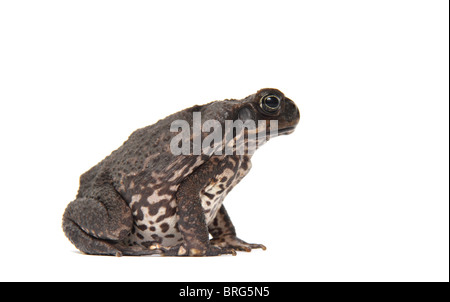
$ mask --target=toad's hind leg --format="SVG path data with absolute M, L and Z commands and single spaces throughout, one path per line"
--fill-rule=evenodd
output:
M 63 217 L 63 228 L 64 232 L 70 241 L 82 252 L 86 254 L 103 255 L 113 255 L 118 256 L 127 255 L 134 256 L 158 254 L 161 251 L 148 249 L 141 246 L 129 246 L 123 243 L 124 240 L 128 235 L 132 227 L 132 218 L 127 206 L 121 207 L 109 207 L 96 199 L 90 198 L 79 198 L 70 203 L 65 210 Z
M 133 222 L 133 218 L 130 208 L 122 197 L 111 184 L 106 177 L 101 175 L 93 181 L 92 186 L 87 190 L 81 190 L 76 199 L 70 203 L 65 210 L 63 217 L 62 227 L 65 234 L 72 243 L 81 251 L 87 254 L 106 255 L 144 255 L 157 253 L 142 247 L 132 247 L 126 246 L 123 242 L 132 230 Z
M 120 251 L 113 246 L 114 242 L 121 238 L 120 234 L 114 234 L 108 226 L 110 223 L 104 221 L 109 220 L 107 210 L 99 201 L 91 198 L 80 198 L 71 202 L 67 207 L 64 213 L 62 225 L 64 233 L 71 242 L 81 251 L 86 254 L 109 255 L 120 255 Z

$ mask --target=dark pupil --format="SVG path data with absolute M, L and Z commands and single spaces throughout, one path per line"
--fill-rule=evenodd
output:
M 279 105 L 279 99 L 275 97 L 271 96 L 270 96 L 266 98 L 265 101 L 266 106 L 272 109 L 276 109 Z

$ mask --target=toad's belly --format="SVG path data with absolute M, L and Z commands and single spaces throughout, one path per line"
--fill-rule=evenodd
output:
M 170 247 L 178 244 L 182 242 L 183 238 L 178 228 L 178 217 L 176 214 L 176 199 L 174 195 L 171 199 L 162 199 L 153 203 L 149 202 L 148 197 L 146 202 L 141 201 L 142 197 L 134 196 L 130 205 L 132 209 L 132 213 L 134 218 L 134 225 L 131 232 L 126 241 L 127 245 L 141 245 L 147 248 L 157 243 L 163 246 Z M 216 185 L 210 185 L 200 192 L 200 199 L 204 211 L 206 224 L 209 225 L 215 217 L 222 204 L 227 192 L 223 186 L 218 184 Z M 139 210 L 134 206 L 139 203 L 140 205 Z
M 134 225 L 132 231 L 125 242 L 129 245 L 141 245 L 147 248 L 157 243 L 163 246 L 168 247 L 176 245 L 182 242 L 183 238 L 178 228 L 178 217 L 174 212 L 172 216 L 171 206 L 176 204 L 175 200 L 166 204 L 170 207 L 160 206 L 157 213 L 150 213 L 149 207 L 142 207 L 141 211 L 133 212 L 134 218 Z M 201 196 L 202 206 L 204 210 L 206 224 L 209 225 L 212 221 L 220 208 L 225 197 L 225 194 L 218 194 L 213 196 L 210 192 Z M 215 191 L 217 189 L 209 189 L 207 192 Z
M 147 197 L 142 194 L 137 194 L 133 195 L 130 204 L 134 220 L 134 224 L 131 232 L 126 241 L 127 245 L 141 245 L 147 248 L 156 243 L 166 246 L 173 246 L 179 243 L 183 240 L 177 226 L 178 218 L 176 214 L 176 207 L 177 207 L 175 194 L 176 190 L 171 194 L 159 195 L 157 190 Z

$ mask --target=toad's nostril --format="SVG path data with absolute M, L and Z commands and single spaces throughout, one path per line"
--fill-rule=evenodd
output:
M 293 101 L 287 98 L 286 100 L 286 102 L 287 100 L 285 109 L 286 113 L 286 118 L 289 122 L 293 122 L 297 121 L 298 122 L 300 118 L 300 113 L 298 108 Z

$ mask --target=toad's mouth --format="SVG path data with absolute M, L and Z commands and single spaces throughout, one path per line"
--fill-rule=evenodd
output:
M 266 135 L 276 134 L 277 135 L 287 135 L 293 133 L 295 129 L 295 127 L 288 127 L 280 129 L 279 129 L 273 133 L 269 130 L 266 131 Z
M 267 129 L 266 127 L 266 130 L 258 131 L 256 128 L 256 131 L 250 131 L 249 129 L 245 128 L 243 130 L 244 135 L 247 136 L 251 133 L 254 134 L 258 135 L 258 139 L 262 137 L 268 141 L 269 139 L 282 135 L 288 135 L 294 132 L 296 127 L 297 126 L 290 126 L 283 128 L 279 129 L 275 127 L 275 129 Z M 265 131 L 265 135 L 263 137 L 263 135 Z M 235 137 L 235 136 L 236 135 L 232 136 Z
M 296 127 L 286 127 L 288 128 L 280 129 L 279 128 L 278 133 L 281 134 L 289 134 L 293 132 L 294 132 L 294 131 Z

